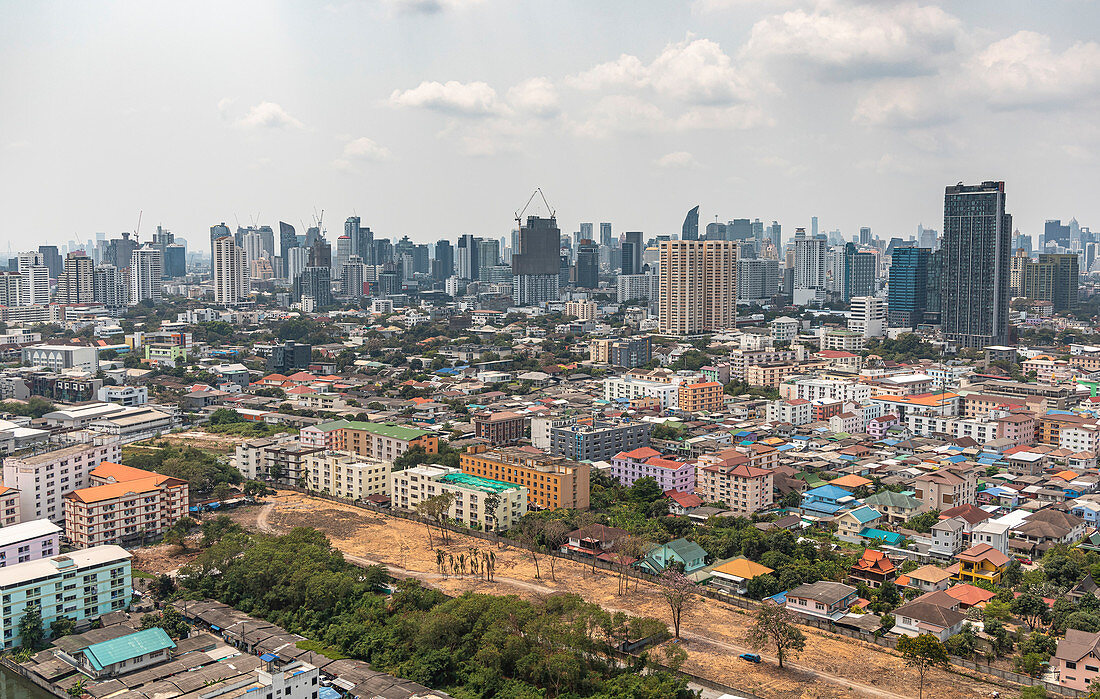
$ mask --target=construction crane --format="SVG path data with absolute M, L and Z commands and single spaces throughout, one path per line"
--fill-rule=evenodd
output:
M 531 203 L 534 199 L 536 195 L 540 196 L 549 213 L 551 219 L 555 218 L 555 211 L 549 204 L 545 196 L 540 187 L 537 187 L 528 200 L 522 209 L 515 213 L 515 219 L 518 224 L 522 225 L 522 217 Z
M 136 228 L 134 234 L 134 238 L 136 244 L 137 242 L 140 246 L 140 228 L 143 210 L 139 210 L 139 216 Z

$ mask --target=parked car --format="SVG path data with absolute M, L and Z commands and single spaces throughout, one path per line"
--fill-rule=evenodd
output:
M 739 657 L 744 660 L 755 663 L 761 663 L 762 661 L 760 654 L 750 653 L 742 653 Z

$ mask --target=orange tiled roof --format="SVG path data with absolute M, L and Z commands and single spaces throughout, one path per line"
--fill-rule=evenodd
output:
M 188 483 L 180 479 L 158 474 L 150 477 L 114 483 L 75 490 L 64 497 L 86 503 L 95 503 L 119 498 L 129 493 L 140 494 L 157 491 L 163 487 L 184 486 Z

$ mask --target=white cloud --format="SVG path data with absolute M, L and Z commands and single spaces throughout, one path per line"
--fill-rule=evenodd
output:
M 1100 92 L 1100 44 L 1093 42 L 1077 42 L 1059 53 L 1052 50 L 1050 37 L 1031 31 L 1020 31 L 1013 35 L 990 45 L 976 56 L 971 66 L 972 73 L 993 107 L 1006 109 L 1062 105 Z
M 774 121 L 762 108 L 756 105 L 743 104 L 724 107 L 701 106 L 691 109 L 681 114 L 675 121 L 675 128 L 682 130 L 700 129 L 735 130 L 740 130 L 773 125 Z
M 435 81 L 423 81 L 418 87 L 407 90 L 394 90 L 389 99 L 390 104 L 396 106 L 428 109 L 446 113 L 470 116 L 487 116 L 501 111 L 502 107 L 493 88 L 485 82 L 462 83 L 457 81 L 442 83 Z
M 647 69 L 641 61 L 635 55 L 623 54 L 614 61 L 600 64 L 588 70 L 566 79 L 567 84 L 578 89 L 592 91 L 602 90 L 610 88 L 640 88 L 645 86 L 648 78 Z
M 559 97 L 554 84 L 546 77 L 536 77 L 525 81 L 511 88 L 508 93 L 508 102 L 519 111 L 526 112 L 541 117 L 555 116 L 560 110 Z
M 446 11 L 467 9 L 482 4 L 485 0 L 387 0 L 387 4 L 399 12 L 410 14 L 436 14 Z
M 611 95 L 600 100 L 583 121 L 574 125 L 575 132 L 581 135 L 595 137 L 604 137 L 621 133 L 648 133 L 669 128 L 670 121 L 656 105 L 635 96 Z
M 229 117 L 229 113 L 230 109 L 236 100 L 234 98 L 226 97 L 218 101 L 217 108 L 220 116 L 223 120 L 227 120 Z
M 337 168 L 345 170 L 352 170 L 357 163 L 379 162 L 391 159 L 391 153 L 387 148 L 366 137 L 361 137 L 348 142 L 344 147 L 341 157 L 333 162 Z
M 655 160 L 654 163 L 657 167 L 664 169 L 689 169 L 698 167 L 699 164 L 691 153 L 684 151 L 671 152 Z
M 928 74 L 934 72 L 944 56 L 952 53 L 963 36 L 962 23 L 939 7 L 904 3 L 849 4 L 838 0 L 821 2 L 813 10 L 797 9 L 764 18 L 755 24 L 741 55 L 746 59 L 777 58 L 808 65 L 823 78 L 841 80 L 888 76 Z
M 898 128 L 920 128 L 952 121 L 958 116 L 954 109 L 954 101 L 942 81 L 935 79 L 916 79 L 883 83 L 875 86 L 859 99 L 852 118 L 855 123 L 867 126 Z
M 250 108 L 247 114 L 235 122 L 237 126 L 250 130 L 295 128 L 300 129 L 304 128 L 304 124 L 289 114 L 278 104 L 271 102 L 263 102 Z M 219 103 L 220 109 L 225 100 Z

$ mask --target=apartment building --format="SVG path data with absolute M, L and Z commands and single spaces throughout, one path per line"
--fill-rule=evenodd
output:
M 390 476 L 392 469 L 392 463 L 387 461 L 337 452 L 328 452 L 321 450 L 312 450 L 305 458 L 305 466 L 306 476 L 310 489 L 337 497 L 355 500 L 364 500 L 371 496 L 379 495 L 390 497 Z
M 747 367 L 745 373 L 745 382 L 752 386 L 777 387 L 790 377 L 810 373 L 825 367 L 825 362 L 803 362 L 781 363 L 754 365 Z
M 570 425 L 577 421 L 576 416 L 556 415 L 533 415 L 530 419 L 531 441 L 533 447 L 541 451 L 548 451 L 551 446 L 551 435 L 554 428 Z
M 731 350 L 729 355 L 730 377 L 743 379 L 749 366 L 769 364 L 787 364 L 806 360 L 806 352 L 802 344 L 790 349 L 761 349 L 757 350 L 735 349 Z
M 236 446 L 232 464 L 241 472 L 244 478 L 250 480 L 263 480 L 271 477 L 271 464 L 267 450 L 284 444 L 296 442 L 294 435 L 288 434 L 279 434 L 272 437 L 250 440 Z M 313 447 L 320 449 L 324 447 Z
M 64 522 L 64 511 L 62 498 L 66 493 L 89 486 L 88 473 L 104 461 L 116 462 L 121 459 L 121 445 L 116 439 L 104 437 L 91 443 L 79 444 L 32 455 L 5 458 L 3 466 L 3 484 L 19 492 L 19 520 L 47 519 L 56 523 Z
M 468 448 L 460 457 L 460 467 L 463 473 L 516 485 L 523 487 L 527 495 L 529 507 L 539 509 L 553 509 L 562 508 L 584 510 L 589 508 L 590 464 L 573 461 L 560 457 L 548 456 L 532 449 L 520 448 L 507 448 L 489 449 L 482 445 L 475 445 Z
M 450 493 L 455 497 L 447 516 L 471 527 L 476 527 L 489 531 L 510 529 L 527 511 L 528 493 L 525 487 L 474 475 L 448 467 L 431 465 L 420 465 L 392 473 L 392 489 L 391 502 L 393 507 L 413 511 L 420 502 L 444 493 Z
M 727 459 L 722 462 L 705 465 L 701 462 L 696 465 L 695 494 L 707 502 L 725 502 L 729 509 L 739 514 L 747 515 L 771 507 L 774 501 L 773 492 L 773 473 L 769 470 L 750 466 L 748 456 Z
M 0 527 L 10 527 L 21 522 L 20 507 L 20 494 L 17 489 L 4 486 L 0 486 Z
M 718 412 L 724 407 L 724 394 L 722 384 L 716 381 L 681 383 L 679 387 L 678 398 L 679 409 L 686 412 Z
M 72 546 L 83 548 L 106 544 L 129 544 L 143 541 L 147 537 L 158 536 L 188 513 L 189 497 L 187 481 L 115 463 L 103 462 L 89 473 L 89 486 L 66 494 L 64 498 L 65 533 Z
M 599 461 L 608 460 L 617 453 L 649 445 L 652 423 L 626 420 L 585 423 L 577 423 L 551 429 L 551 440 L 550 451 L 553 455 L 566 457 L 575 461 Z
M 695 466 L 693 462 L 687 462 L 663 457 L 658 451 L 648 447 L 644 447 L 617 454 L 611 460 L 611 476 L 624 485 L 631 486 L 640 478 L 649 477 L 654 478 L 663 492 L 674 491 L 685 493 L 693 492 L 695 487 Z
M 789 399 L 795 398 L 811 401 L 823 400 L 862 403 L 866 401 L 871 397 L 872 389 L 870 385 L 850 380 L 840 380 L 824 378 L 803 378 L 782 384 L 779 388 L 781 397 Z
M 473 422 L 476 436 L 487 441 L 491 446 L 514 445 L 524 438 L 525 434 L 526 419 L 522 415 L 509 411 L 499 411 L 482 413 L 474 416 Z
M 433 432 L 390 424 L 339 420 L 303 428 L 299 433 L 299 441 L 303 446 L 324 448 L 337 451 L 348 452 L 392 462 L 411 448 L 419 447 L 428 453 L 438 453 L 438 438 Z
M 944 510 L 964 504 L 975 504 L 976 498 L 977 473 L 975 469 L 942 467 L 938 470 L 917 476 L 914 482 L 914 497 L 922 502 L 930 509 Z
M 3 647 L 7 650 L 20 646 L 19 625 L 29 604 L 39 606 L 44 631 L 49 634 L 51 624 L 61 616 L 72 617 L 81 627 L 107 613 L 124 609 L 132 597 L 131 555 L 118 545 L 104 545 L 8 566 L 0 569 L 0 629 L 3 635 Z
M 48 520 L 42 519 L 6 526 L 0 529 L 0 568 L 54 556 L 60 551 L 61 528 Z
M 633 337 L 616 339 L 592 339 L 589 344 L 589 357 L 591 361 L 609 364 L 626 368 L 634 368 L 646 365 L 652 358 L 652 345 L 650 336 Z
M 766 409 L 766 419 L 770 422 L 777 422 L 788 423 L 796 426 L 810 423 L 812 421 L 813 407 L 809 400 L 802 399 L 793 399 L 789 400 L 779 400 L 769 402 Z
M 604 379 L 604 400 L 618 402 L 627 402 L 640 398 L 650 397 L 656 400 L 662 410 L 678 409 L 678 384 L 634 377 L 627 375 Z

